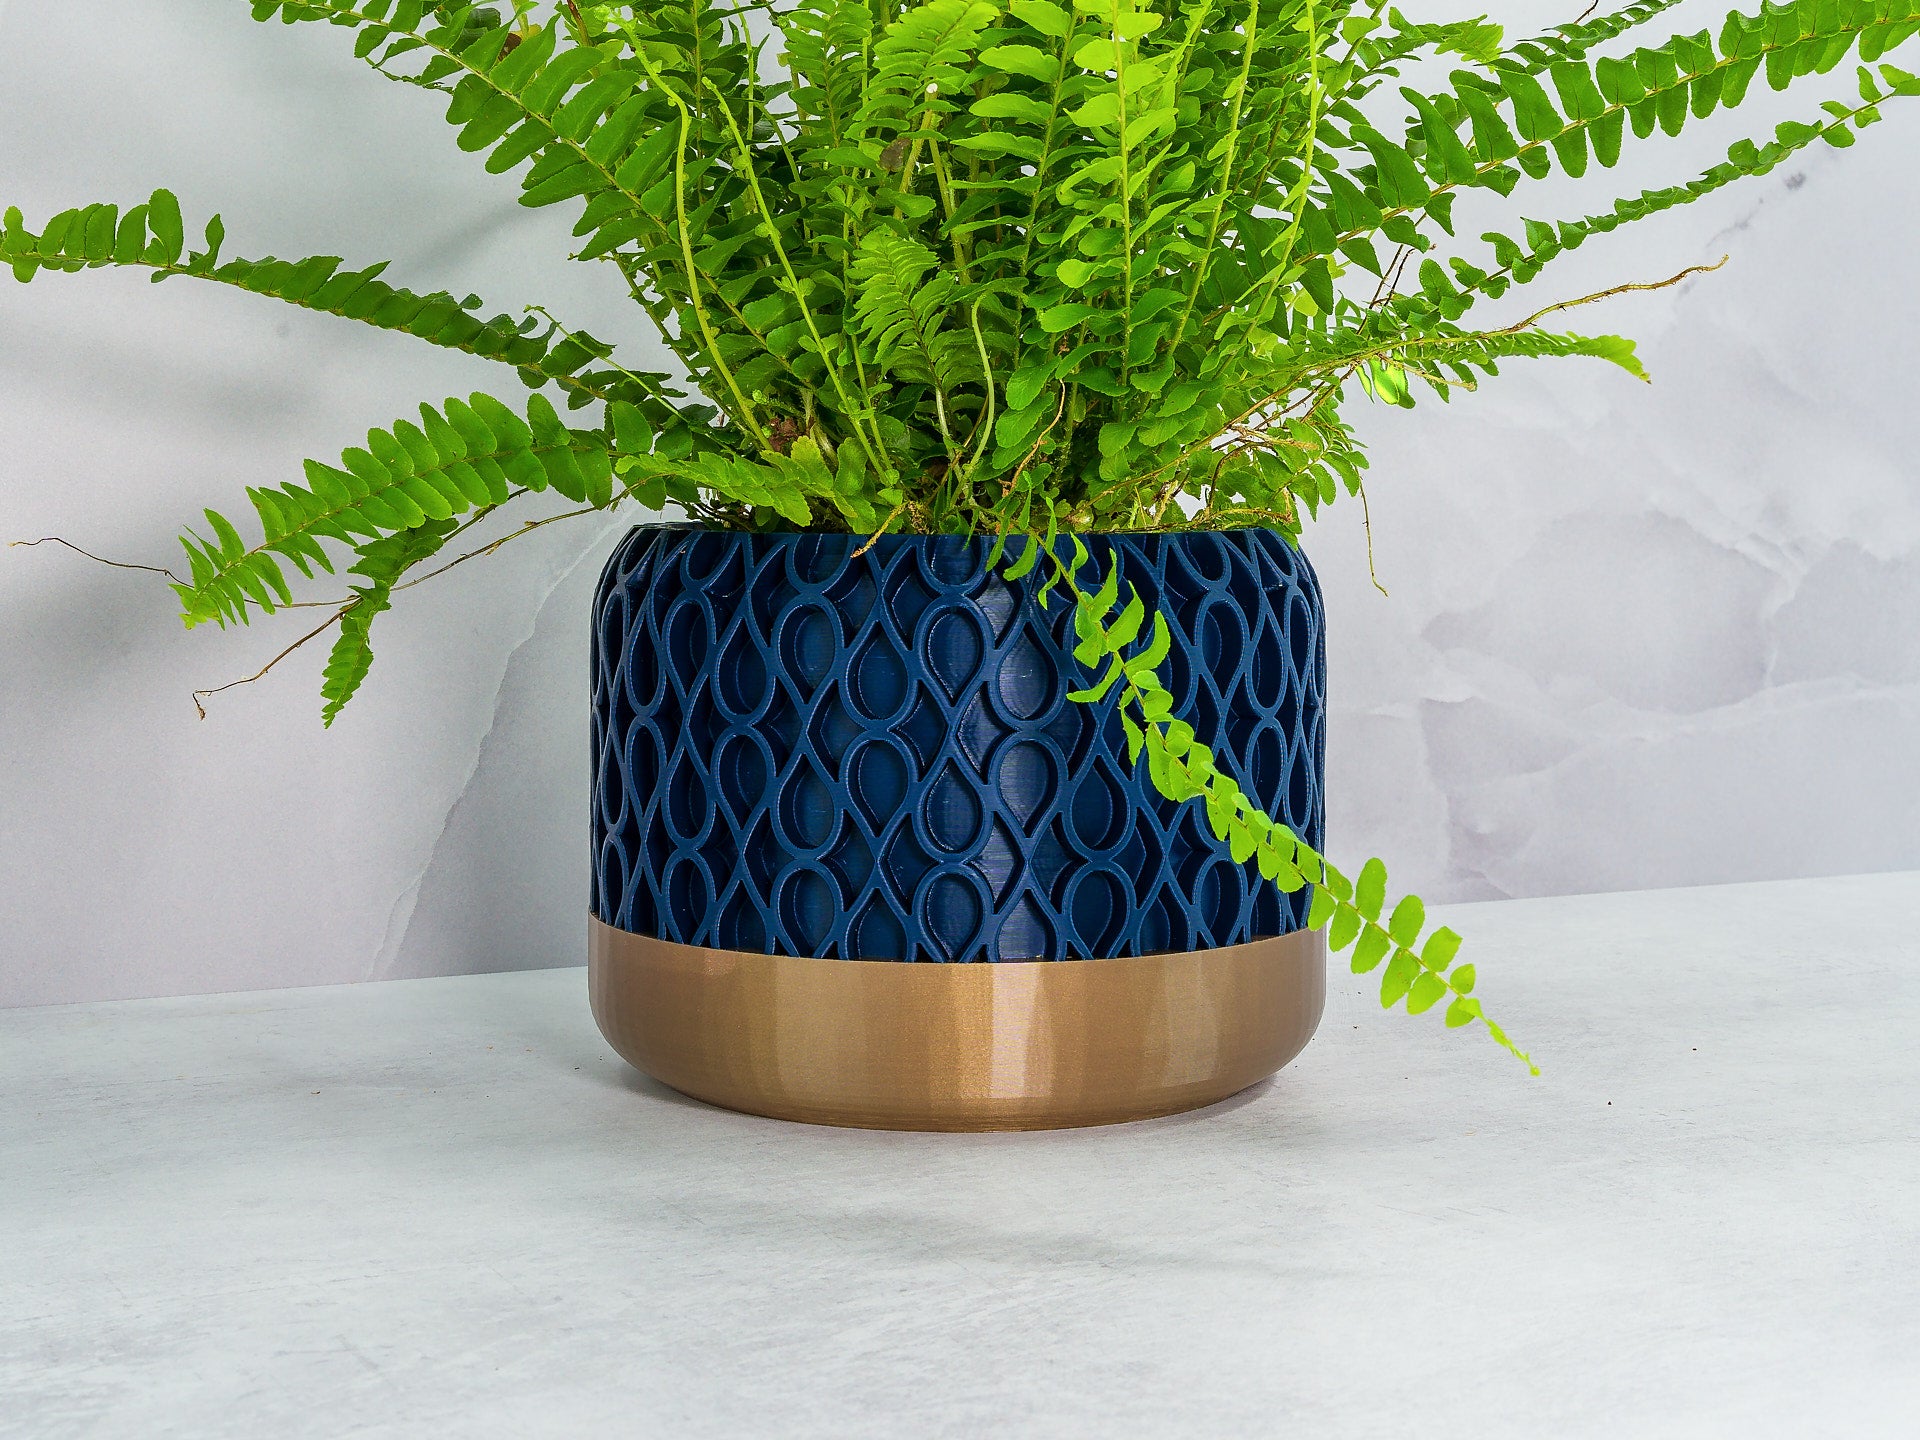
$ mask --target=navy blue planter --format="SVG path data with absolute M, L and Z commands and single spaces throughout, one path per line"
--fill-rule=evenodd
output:
M 711 949 L 834 958 L 952 961 L 1104 958 L 1224 947 L 1301 928 L 1306 894 L 1285 897 L 1223 851 L 1197 807 L 1164 801 L 1131 765 L 1115 707 L 1068 701 L 1087 674 L 1072 657 L 1071 606 L 1055 595 L 1043 612 L 1035 598 L 1043 570 L 1012 584 L 985 569 L 988 541 L 949 536 L 884 536 L 859 556 L 864 536 L 739 534 L 643 525 L 621 543 L 602 574 L 595 606 L 593 913 L 610 927 Z M 1318 583 L 1304 556 L 1271 531 L 1086 537 L 1101 571 L 1117 552 L 1125 579 L 1168 616 L 1174 635 L 1169 681 L 1178 709 L 1241 785 L 1318 847 L 1322 841 L 1324 626 Z

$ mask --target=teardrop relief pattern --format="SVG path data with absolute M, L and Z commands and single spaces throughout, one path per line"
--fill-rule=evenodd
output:
M 1280 896 L 1222 852 L 1197 808 L 1163 801 L 1131 762 L 1112 704 L 1087 707 L 1064 698 L 1086 675 L 1072 658 L 1071 606 L 1034 604 L 1040 572 L 1012 584 L 984 570 L 987 540 L 889 535 L 856 557 L 863 537 L 723 534 L 645 525 L 620 544 L 601 577 L 594 624 L 593 912 L 610 924 L 688 944 L 828 957 L 950 961 L 1091 958 L 1234 944 L 1303 924 L 1305 895 Z M 1319 588 L 1305 559 L 1269 531 L 1087 537 L 1101 571 L 1114 558 L 1150 608 L 1163 607 L 1173 633 L 1177 713 L 1231 717 L 1210 740 L 1224 768 L 1316 846 L 1322 843 L 1324 649 Z

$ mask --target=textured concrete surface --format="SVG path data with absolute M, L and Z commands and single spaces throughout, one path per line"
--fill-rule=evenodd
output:
M 1898 105 L 1853 149 L 1811 151 L 1774 175 L 1582 248 L 1486 315 L 1502 325 L 1548 302 L 1731 255 L 1727 269 L 1673 290 L 1573 312 L 1567 323 L 1639 337 L 1654 387 L 1593 364 L 1515 365 L 1480 393 L 1413 412 L 1355 409 L 1375 452 L 1370 497 L 1383 600 L 1368 582 L 1359 508 L 1337 506 L 1309 537 L 1331 601 L 1331 846 L 1351 864 L 1380 852 L 1402 883 L 1444 900 L 1920 867 L 1920 470 L 1920 408 L 1911 403 L 1920 288 L 1906 282 L 1919 206 L 1920 105 Z M 47 547 L 0 554 L 0 1006 L 575 963 L 585 949 L 586 597 L 611 533 L 560 525 L 416 591 L 378 624 L 369 685 L 329 734 L 317 726 L 318 646 L 195 718 L 187 692 L 249 674 L 295 635 L 292 616 L 258 630 L 183 633 L 159 578 L 99 569 Z M 397 283 L 481 294 L 502 311 L 540 300 L 651 366 L 661 358 L 609 268 L 565 264 L 571 216 L 518 209 L 512 186 L 458 153 L 432 99 L 372 77 L 328 26 L 254 26 L 234 0 L 108 0 L 84 6 L 0 3 L 0 202 L 39 218 L 80 200 L 134 200 L 167 183 L 193 217 L 223 211 L 233 254 L 392 259 Z M 247 485 L 277 483 L 427 400 L 518 383 L 495 366 L 220 288 L 95 272 L 0 287 L 0 540 L 57 533 L 114 558 L 170 565 L 178 528 L 210 504 L 232 514 Z M 1848 65 L 1826 80 L 1691 128 L 1676 145 L 1629 146 L 1617 172 L 1526 190 L 1519 212 L 1555 220 L 1699 172 L 1739 133 L 1761 133 L 1853 84 Z M 1521 34 L 1583 9 L 1504 0 L 1493 14 Z M 1719 0 L 1685 0 L 1660 25 L 1687 32 L 1717 23 Z M 1458 227 L 1471 257 L 1491 216 L 1467 200 Z M 1429 19 L 1461 8 L 1430 0 L 1407 9 Z
M 1540 1059 L 1535 1081 L 1482 1037 L 1380 1010 L 1356 978 L 1337 974 L 1321 1036 L 1273 1083 L 1189 1117 L 1093 1131 L 970 1138 L 832 1131 L 732 1115 L 678 1098 L 623 1069 L 592 1030 L 580 970 L 10 1011 L 0 1029 L 0 1435 L 8 1440 L 609 1435 L 693 1437 L 1223 1437 L 1862 1440 L 1911 1435 L 1920 1404 L 1920 941 L 1920 874 L 1454 906 L 1490 1006 Z

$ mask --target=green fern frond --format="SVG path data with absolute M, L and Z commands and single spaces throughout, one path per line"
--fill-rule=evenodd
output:
M 1554 27 L 1544 33 L 1518 43 L 1507 52 L 1507 59 L 1537 75 L 1560 63 L 1582 59 L 1598 47 L 1649 22 L 1679 4 L 1682 0 L 1636 0 L 1621 9 Z
M 902 8 L 872 46 L 872 70 L 855 123 L 856 137 L 919 128 L 921 119 L 951 112 L 957 98 L 972 87 L 969 63 L 987 27 L 997 18 L 997 8 L 983 0 L 929 0 Z
M 1551 332 L 1529 327 L 1509 330 L 1451 333 L 1445 331 L 1410 334 L 1373 346 L 1360 359 L 1363 364 L 1410 370 L 1429 382 L 1442 395 L 1455 386 L 1472 388 L 1478 375 L 1497 376 L 1499 362 L 1506 359 L 1587 357 L 1610 363 L 1643 382 L 1650 379 L 1630 339 L 1618 336 Z M 1351 359 L 1338 362 L 1343 369 L 1353 363 Z
M 1444 317 L 1454 319 L 1479 297 L 1497 298 L 1511 286 L 1530 282 L 1552 261 L 1593 237 L 1699 199 L 1729 185 L 1769 173 L 1794 154 L 1820 141 L 1841 148 L 1852 143 L 1853 134 L 1880 119 L 1879 106 L 1887 97 L 1920 95 L 1920 83 L 1887 66 L 1878 77 L 1862 66 L 1859 83 L 1866 98 L 1857 106 L 1833 105 L 1823 121 L 1779 123 L 1774 139 L 1761 145 L 1744 138 L 1730 146 L 1726 159 L 1682 184 L 1645 190 L 1636 196 L 1617 199 L 1611 211 L 1551 225 L 1528 221 L 1524 242 L 1495 231 L 1481 236 L 1493 249 L 1493 269 L 1484 270 L 1456 257 L 1451 263 L 1451 280 L 1437 279 L 1421 296 Z
M 372 665 L 370 634 L 373 619 L 390 608 L 393 589 L 411 569 L 439 552 L 458 527 L 450 520 L 430 520 L 423 524 L 361 546 L 350 572 L 364 576 L 369 583 L 352 587 L 353 600 L 340 612 L 340 631 L 325 666 L 322 680 L 323 726 L 328 728 L 364 681 Z
M 431 4 L 423 0 L 254 0 L 254 19 L 328 23 L 357 31 L 355 52 L 382 73 L 447 93 L 447 121 L 457 128 L 460 149 L 485 153 L 487 170 L 500 174 L 527 165 L 521 180 L 521 204 L 536 208 L 576 200 L 586 204 L 574 234 L 585 239 L 580 255 L 589 259 L 637 243 L 656 248 L 668 239 L 659 198 L 650 194 L 671 160 L 672 111 L 664 98 L 647 90 L 645 69 L 622 59 L 616 46 L 566 44 L 566 19 L 558 16 L 544 25 L 511 32 L 485 21 L 491 13 L 474 5 Z
M 669 484 L 693 485 L 751 510 L 770 511 L 798 527 L 838 524 L 861 532 L 876 529 L 888 507 L 899 505 L 900 492 L 869 473 L 858 447 L 847 443 L 830 457 L 815 438 L 803 435 L 793 440 L 787 452 L 769 452 L 757 459 L 711 452 L 671 461 L 651 456 L 622 457 L 616 464 L 630 492 L 651 506 L 670 495 Z M 815 508 L 819 501 L 826 502 L 824 514 Z
M 801 134 L 804 148 L 830 150 L 848 143 L 865 90 L 873 15 L 867 0 L 801 0 L 791 8 L 773 16 L 783 35 L 788 63 L 795 80 L 792 99 L 801 112 L 819 121 L 818 130 L 808 126 Z
M 1171 632 L 1164 615 L 1153 614 L 1151 629 L 1144 637 L 1146 610 L 1136 591 L 1121 601 L 1118 564 L 1112 565 L 1099 588 L 1091 591 L 1079 582 L 1090 555 L 1076 536 L 1068 557 L 1034 539 L 1005 573 L 1012 579 L 1032 565 L 1035 546 L 1055 568 L 1057 581 L 1074 600 L 1075 658 L 1096 677 L 1068 697 L 1092 705 L 1115 692 L 1132 759 L 1145 767 L 1155 789 L 1171 801 L 1201 805 L 1208 827 L 1237 864 L 1256 863 L 1262 876 L 1287 894 L 1312 886 L 1307 927 L 1326 930 L 1330 950 L 1350 950 L 1353 973 L 1366 973 L 1386 962 L 1379 993 L 1384 1008 L 1400 1005 L 1418 1015 L 1449 999 L 1444 1021 L 1451 1028 L 1480 1022 L 1497 1043 L 1538 1074 L 1530 1057 L 1482 1010 L 1472 966 L 1455 964 L 1462 937 L 1447 927 L 1428 929 L 1423 901 L 1408 895 L 1387 910 L 1387 869 L 1379 859 L 1369 859 L 1351 881 L 1283 823 L 1276 821 L 1227 774 L 1187 721 L 1176 716 L 1162 673 L 1171 650 Z
M 605 507 L 613 498 L 613 457 L 606 434 L 568 429 L 544 397 L 532 395 L 524 418 L 490 395 L 478 392 L 467 401 L 449 400 L 440 409 L 422 404 L 420 425 L 404 421 L 370 432 L 366 447 L 346 450 L 339 467 L 306 461 L 306 484 L 248 491 L 262 529 L 262 541 L 249 548 L 231 523 L 214 511 L 206 512 L 210 538 L 190 531 L 181 538 L 190 564 L 190 582 L 176 585 L 186 624 L 248 622 L 253 607 L 269 613 L 293 598 L 281 561 L 289 561 L 304 575 L 333 568 L 322 541 L 353 547 L 505 502 L 515 491 L 554 491 L 577 503 Z
M 938 259 L 928 247 L 884 227 L 870 232 L 862 240 L 852 266 L 855 288 L 854 313 L 884 372 L 901 381 L 931 385 L 947 392 L 981 374 L 971 335 L 942 331 L 957 294 L 953 279 L 940 271 Z
M 1375 16 L 1349 18 L 1344 29 L 1353 47 L 1345 72 L 1329 76 L 1330 99 L 1337 105 L 1351 104 L 1373 93 L 1381 83 L 1400 74 L 1409 62 L 1423 57 L 1452 54 L 1476 64 L 1491 66 L 1501 58 L 1502 27 L 1481 19 L 1427 24 L 1410 23 L 1395 10 L 1384 21 Z
M 220 258 L 225 231 L 218 215 L 208 222 L 204 247 L 191 253 L 184 248 L 179 202 L 169 191 L 158 190 L 147 201 L 122 212 L 112 204 L 86 206 L 54 217 L 35 235 L 16 208 L 7 209 L 0 233 L 0 258 L 23 283 L 42 270 L 69 272 L 101 266 L 148 270 L 155 282 L 181 276 L 217 283 L 316 312 L 335 315 L 512 366 L 528 386 L 558 385 L 575 405 L 618 399 L 647 408 L 657 424 L 668 424 L 676 414 L 672 397 L 678 394 L 664 374 L 590 368 L 612 356 L 612 347 L 582 332 L 540 327 L 532 318 L 518 323 L 503 315 L 481 319 L 478 296 L 458 299 L 444 292 L 420 295 L 384 281 L 385 262 L 357 270 L 344 269 L 340 258 L 323 256 L 300 260 Z
M 1453 193 L 1464 188 L 1491 188 L 1505 195 L 1526 178 L 1541 179 L 1557 167 L 1573 179 L 1585 175 L 1590 163 L 1609 169 L 1619 161 L 1627 131 L 1644 140 L 1656 130 L 1675 136 L 1688 124 L 1740 104 L 1756 77 L 1778 91 L 1809 75 L 1827 72 L 1855 51 L 1868 62 L 1920 31 L 1920 5 L 1913 0 L 1791 0 L 1750 14 L 1731 13 L 1718 34 L 1681 35 L 1623 56 L 1590 62 L 1573 54 L 1604 36 L 1568 42 L 1565 54 L 1544 58 L 1544 67 L 1505 61 L 1490 73 L 1455 71 L 1451 91 L 1431 95 L 1402 90 L 1416 117 L 1405 141 L 1395 142 L 1358 118 L 1348 127 L 1352 142 L 1373 161 L 1357 172 L 1358 186 L 1329 188 L 1315 204 L 1323 213 L 1308 225 L 1317 256 L 1384 228 L 1389 238 L 1424 250 L 1431 243 L 1407 223 L 1430 215 L 1447 226 Z

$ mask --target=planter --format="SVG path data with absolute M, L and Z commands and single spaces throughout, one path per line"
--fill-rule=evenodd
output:
M 745 535 L 653 525 L 634 529 L 607 563 L 595 602 L 592 994 L 600 1029 L 627 1060 L 675 1089 L 734 1108 L 804 1120 L 896 1128 L 987 1129 L 1098 1123 L 1174 1112 L 1220 1099 L 1274 1072 L 1308 1041 L 1324 1003 L 1324 948 L 1303 926 L 1306 895 L 1284 896 L 1224 853 L 1197 808 L 1164 801 L 1130 762 L 1114 708 L 1065 698 L 1085 677 L 1072 656 L 1071 606 L 1038 603 L 1041 572 L 1012 583 L 987 570 L 988 541 L 956 537 L 802 535 Z M 1111 557 L 1174 631 L 1169 683 L 1180 709 L 1248 791 L 1317 846 L 1322 843 L 1323 618 L 1317 583 L 1305 559 L 1274 533 L 1246 532 L 1088 537 L 1102 571 Z

